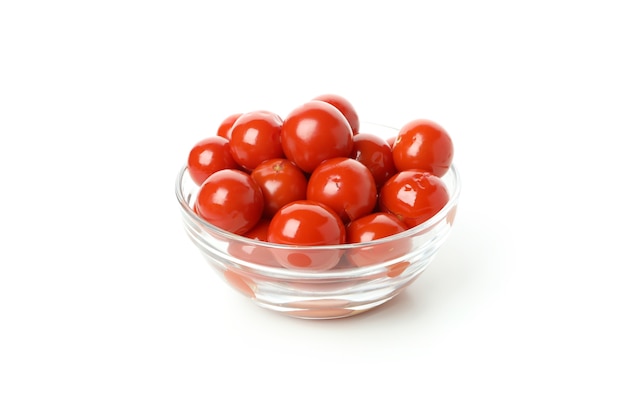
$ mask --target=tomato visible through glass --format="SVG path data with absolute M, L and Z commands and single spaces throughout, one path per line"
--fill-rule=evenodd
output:
M 370 242 L 394 235 L 402 232 L 408 230 L 408 226 L 394 215 L 389 213 L 376 212 L 360 218 L 347 225 L 347 239 L 348 243 L 353 243 Z M 364 266 L 378 263 L 393 259 L 407 253 L 411 246 L 411 241 L 409 237 L 402 240 L 395 240 L 371 246 L 352 248 L 347 254 L 348 259 L 356 266 Z
M 393 214 L 410 227 L 416 226 L 431 218 L 447 204 L 449 197 L 446 186 L 442 179 L 427 171 L 417 170 L 400 171 L 387 181 L 380 191 L 379 204 L 380 209 Z
M 228 252 L 235 257 L 262 265 L 271 266 L 278 266 L 279 264 L 275 260 L 273 255 L 269 248 L 254 244 L 245 243 L 234 240 L 229 243 Z M 270 220 L 265 218 L 261 218 L 254 227 L 242 235 L 253 240 L 267 242 L 267 236 Z
M 306 200 L 301 200 L 287 204 L 278 211 L 271 220 L 268 231 L 268 242 L 289 245 L 318 246 L 342 244 L 346 242 L 345 227 L 339 216 L 330 208 L 322 203 Z M 294 250 L 287 248 L 281 248 L 273 250 L 276 260 L 287 268 L 302 268 L 324 270 L 334 267 L 341 257 L 341 251 L 335 250 L 312 250 L 308 252 L 302 249 Z
M 335 267 L 363 266 L 383 262 L 391 262 L 411 250 L 411 238 L 368 245 L 357 245 L 347 250 L 320 250 L 323 246 L 376 241 L 396 234 L 423 223 L 438 213 L 450 200 L 443 177 L 451 167 L 454 150 L 450 136 L 438 123 L 425 119 L 414 119 L 402 126 L 396 135 L 384 138 L 368 132 L 362 132 L 358 112 L 345 97 L 334 94 L 322 94 L 294 108 L 284 118 L 270 111 L 234 113 L 224 118 L 218 127 L 217 134 L 196 143 L 188 154 L 187 167 L 189 175 L 198 187 L 194 209 L 201 218 L 223 230 L 241 235 L 252 240 L 261 240 L 280 245 L 258 246 L 243 238 L 231 243 L 228 249 L 231 255 L 269 266 L 323 270 Z M 406 259 L 398 261 L 386 276 L 401 274 L 408 264 Z M 452 222 L 455 211 L 451 211 L 447 221 Z

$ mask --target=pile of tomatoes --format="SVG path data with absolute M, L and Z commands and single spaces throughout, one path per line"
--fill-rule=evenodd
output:
M 449 135 L 441 126 L 430 120 L 416 119 L 404 124 L 393 137 L 383 138 L 367 132 L 361 132 L 359 118 L 354 106 L 344 97 L 326 93 L 301 104 L 284 117 L 270 111 L 255 111 L 230 115 L 218 126 L 216 134 L 196 143 L 189 152 L 187 164 L 189 175 L 199 187 L 194 208 L 197 214 L 206 221 L 229 232 L 274 243 L 298 245 L 324 245 L 363 242 L 390 236 L 425 222 L 443 208 L 450 198 L 442 177 L 452 165 L 453 145 Z

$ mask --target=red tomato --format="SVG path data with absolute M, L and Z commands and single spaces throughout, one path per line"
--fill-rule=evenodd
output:
M 326 102 L 334 106 L 345 116 L 351 127 L 353 134 L 355 135 L 359 133 L 360 125 L 360 121 L 357 113 L 353 105 L 344 97 L 339 95 L 333 94 L 324 94 L 314 98 L 313 100 L 318 100 Z
M 378 212 L 359 218 L 348 224 L 346 229 L 347 233 L 347 243 L 353 243 L 368 242 L 391 236 L 409 229 L 408 226 L 394 215 L 387 213 Z M 393 259 L 408 253 L 411 247 L 411 242 L 410 238 L 405 238 L 400 240 L 396 240 L 374 246 L 352 248 L 346 255 L 353 265 L 359 266 L 363 266 L 375 264 Z
M 357 160 L 345 157 L 338 157 L 323 161 L 311 174 L 306 191 L 307 199 L 324 203 L 337 213 L 344 223 L 358 218 L 372 212 L 377 202 L 377 191 L 374 177 L 367 167 Z
M 402 171 L 412 169 L 418 169 L 428 171 L 440 177 L 444 175 L 448 170 L 452 162 L 453 156 L 453 144 L 447 132 L 439 125 L 433 121 L 421 119 L 417 119 L 405 124 L 400 130 L 393 149 L 393 155 L 394 163 L 398 171 Z
M 238 165 L 232 157 L 228 140 L 219 136 L 212 136 L 198 142 L 193 146 L 188 155 L 187 166 L 189 174 L 192 179 L 197 185 L 201 185 L 206 179 L 211 174 L 222 169 L 233 168 L 238 168 Z
M 249 231 L 261 218 L 263 211 L 263 195 L 260 188 L 249 175 L 242 171 L 234 169 L 223 169 L 212 174 L 205 180 L 198 191 L 195 208 L 199 216 L 208 222 L 224 230 L 238 234 L 243 234 Z
M 387 141 L 375 135 L 367 133 L 359 133 L 352 138 L 354 143 L 351 157 L 365 165 L 370 171 L 374 177 L 377 189 L 379 188 L 393 175 L 397 172 L 395 167 L 391 148 Z
M 279 115 L 266 111 L 255 111 L 244 114 L 238 118 L 232 126 L 230 142 L 230 149 L 234 160 L 245 169 L 251 171 L 259 164 L 267 159 L 276 158 L 280 158 L 284 156 L 282 146 L 280 140 L 280 133 L 283 122 Z
M 225 138 L 230 140 L 230 135 L 232 126 L 235 122 L 243 113 L 236 113 L 228 116 L 222 121 L 218 127 L 217 131 L 217 135 Z
M 340 111 L 332 105 L 326 102 L 318 100 L 312 100 L 294 109 L 284 120 L 281 132 L 281 141 L 285 156 L 306 173 L 310 173 L 324 160 L 335 157 L 349 157 L 353 144 L 353 134 L 349 123 Z
M 282 206 L 293 201 L 306 199 L 307 179 L 304 174 L 297 166 L 287 159 L 281 158 L 277 158 L 267 160 L 261 163 L 251 172 L 251 176 L 260 187 L 263 193 L 265 206 L 264 211 L 265 217 L 271 218 Z
M 270 223 L 268 231 L 268 241 L 274 243 L 300 246 L 299 248 L 279 248 L 273 249 L 274 256 L 279 263 L 287 268 L 294 269 L 325 270 L 333 267 L 338 263 L 343 253 L 339 250 L 320 250 L 319 248 L 308 251 L 301 246 L 317 246 L 341 244 L 345 243 L 345 227 L 339 216 L 330 208 L 322 203 L 306 200 L 300 200 L 285 205 L 275 214 Z
M 355 243 L 368 242 L 390 236 L 408 230 L 408 226 L 394 215 L 384 212 L 377 212 L 364 216 L 349 223 L 346 230 L 348 243 Z
M 267 238 L 270 220 L 268 219 L 261 218 L 254 227 L 247 232 L 242 235 L 253 240 L 262 241 L 267 242 Z
M 263 265 L 272 266 L 278 266 L 270 249 L 266 247 L 256 245 L 253 243 L 245 243 L 233 241 L 228 245 L 228 252 L 233 256 L 237 258 Z M 242 235 L 253 240 L 267 242 L 267 236 L 269 225 L 269 219 L 261 218 L 254 227 Z
M 445 184 L 442 179 L 430 172 L 419 170 L 408 170 L 399 172 L 389 179 L 381 189 L 379 197 L 379 206 L 381 210 L 394 214 L 408 226 L 413 227 L 422 223 L 431 218 L 445 206 L 449 200 L 448 192 Z
M 305 200 L 299 200 L 286 205 L 279 210 L 270 221 L 267 238 L 269 242 L 282 244 L 305 245 L 309 246 L 332 245 L 345 243 L 345 226 L 337 214 L 328 206 L 320 202 Z

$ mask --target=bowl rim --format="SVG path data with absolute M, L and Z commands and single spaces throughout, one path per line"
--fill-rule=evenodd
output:
M 454 207 L 458 205 L 458 201 L 460 196 L 461 186 L 460 174 L 455 164 L 453 162 L 444 176 L 452 175 L 455 186 L 451 191 L 448 188 L 449 195 L 449 199 L 445 206 L 429 219 L 423 223 L 396 234 L 386 237 L 367 242 L 336 244 L 330 245 L 299 245 L 281 244 L 262 241 L 250 238 L 227 231 L 217 227 L 206 221 L 196 214 L 192 207 L 188 204 L 183 194 L 182 185 L 183 179 L 188 170 L 185 163 L 180 169 L 176 177 L 175 188 L 175 193 L 179 204 L 184 214 L 192 219 L 213 234 L 229 242 L 235 242 L 245 245 L 250 245 L 274 249 L 287 250 L 306 250 L 308 251 L 345 250 L 357 248 L 381 246 L 405 238 L 420 234 L 433 226 L 443 220 Z

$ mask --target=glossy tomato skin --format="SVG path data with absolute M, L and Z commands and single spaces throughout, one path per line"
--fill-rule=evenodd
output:
M 274 216 L 270 222 L 267 237 L 269 242 L 283 244 L 302 245 L 311 246 L 345 244 L 345 226 L 337 214 L 328 206 L 319 202 L 307 200 L 300 200 L 288 204 L 281 208 Z
M 293 201 L 306 199 L 307 179 L 302 171 L 294 164 L 290 161 L 284 158 L 273 158 L 265 161 L 261 163 L 251 172 L 251 176 L 260 187 L 263 193 L 265 205 L 264 210 L 264 216 L 270 218 L 283 206 Z
M 262 191 L 249 174 L 237 169 L 224 169 L 211 174 L 199 188 L 195 205 L 195 210 L 200 217 L 219 228 L 237 234 L 244 234 L 254 227 L 262 216 L 264 203 Z
M 441 178 L 428 171 L 411 169 L 397 173 L 387 181 L 380 190 L 379 199 L 379 207 L 381 211 L 392 213 L 410 227 L 416 226 L 430 219 L 446 205 L 449 200 L 449 195 L 445 184 Z
M 349 223 L 346 228 L 347 234 L 347 243 L 353 243 L 370 242 L 394 235 L 402 232 L 408 230 L 408 226 L 394 215 L 386 212 L 378 212 L 364 216 Z M 376 264 L 397 258 L 409 252 L 411 247 L 411 242 L 410 238 L 403 238 L 373 246 L 363 247 L 356 247 L 349 250 L 346 255 L 352 264 L 358 266 L 364 266 Z
M 283 266 L 290 269 L 325 270 L 332 268 L 338 263 L 342 255 L 342 251 L 332 249 L 324 250 L 314 249 L 308 250 L 300 246 L 320 246 L 341 244 L 345 243 L 346 236 L 345 227 L 342 221 L 334 211 L 323 203 L 307 200 L 298 200 L 282 207 L 273 217 L 268 228 L 268 242 L 287 245 L 298 245 L 298 248 L 287 247 L 273 249 L 274 258 Z
M 334 106 L 326 102 L 318 100 L 311 100 L 292 110 L 284 120 L 281 132 L 281 143 L 285 156 L 306 173 L 310 173 L 324 160 L 335 157 L 348 157 L 352 151 L 353 141 L 353 135 L 351 127 L 344 115 Z
M 344 97 L 340 95 L 334 94 L 323 94 L 314 98 L 313 100 L 318 100 L 326 102 L 336 107 L 346 118 L 351 127 L 354 136 L 360 132 L 360 120 L 357 112 L 351 102 Z
M 281 117 L 273 112 L 265 111 L 256 111 L 243 114 L 233 124 L 230 135 L 230 149 L 234 160 L 245 169 L 249 171 L 253 170 L 256 166 L 267 159 L 280 158 L 284 156 L 280 138 L 281 130 L 283 122 Z
M 437 176 L 441 177 L 447 172 L 452 162 L 454 152 L 452 140 L 443 127 L 432 121 L 424 119 L 417 119 L 407 123 L 400 129 L 392 151 L 393 155 L 394 163 L 398 171 L 413 169 L 419 169 L 431 172 Z
M 311 174 L 307 187 L 307 199 L 324 203 L 337 213 L 343 222 L 348 222 L 372 212 L 377 202 L 377 191 L 374 177 L 367 167 L 357 160 L 346 157 L 338 157 L 323 161 Z
M 374 177 L 377 189 L 379 188 L 393 175 L 397 172 L 393 159 L 392 150 L 387 141 L 376 135 L 368 133 L 359 133 L 353 137 L 353 148 L 351 157 L 365 165 L 370 171 Z
M 188 155 L 187 164 L 188 171 L 191 178 L 197 185 L 201 185 L 211 174 L 222 169 L 233 168 L 237 168 L 238 165 L 231 155 L 229 141 L 223 137 L 217 136 L 211 136 L 198 142 L 193 146 Z
M 235 122 L 243 113 L 235 113 L 228 116 L 224 119 L 222 121 L 218 127 L 217 131 L 217 135 L 225 138 L 230 140 L 230 135 L 232 127 Z
M 351 222 L 347 225 L 347 243 L 354 243 L 368 242 L 391 236 L 404 231 L 408 230 L 408 226 L 394 215 L 386 212 L 376 212 L 362 217 Z

